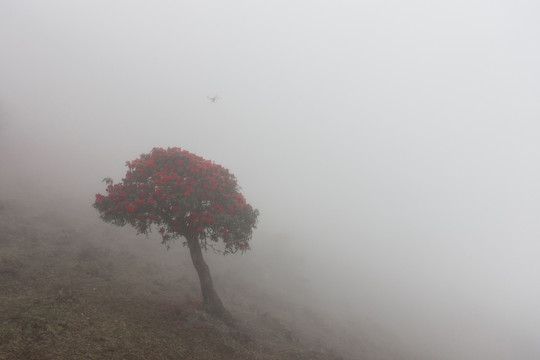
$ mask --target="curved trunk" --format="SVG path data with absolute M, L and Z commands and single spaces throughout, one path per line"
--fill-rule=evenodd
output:
M 209 268 L 203 258 L 200 245 L 196 235 L 194 236 L 187 237 L 187 243 L 189 248 L 192 261 L 199 277 L 203 300 L 204 309 L 209 313 L 217 317 L 223 321 L 228 325 L 234 327 L 235 323 L 231 314 L 225 309 L 214 288 L 210 273 Z

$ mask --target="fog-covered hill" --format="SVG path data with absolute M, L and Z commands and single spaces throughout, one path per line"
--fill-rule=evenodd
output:
M 293 266 L 285 256 L 280 259 L 283 271 L 266 268 L 267 261 L 249 255 L 224 257 L 207 254 L 218 290 L 225 304 L 239 321 L 240 329 L 231 329 L 201 311 L 199 284 L 187 252 L 179 242 L 167 251 L 155 238 L 145 238 L 100 222 L 92 211 L 80 211 L 80 207 L 60 201 L 49 200 L 20 201 L 3 197 L 0 201 L 0 339 L 0 359 L 251 359 L 319 359 L 324 360 L 351 359 L 396 359 L 391 340 L 374 325 L 352 317 L 346 321 L 323 311 L 316 301 L 292 270 Z M 387 348 L 375 343 L 373 339 L 386 340 Z M 307 297 L 304 305 L 299 299 Z M 288 272 L 288 280 L 282 272 Z

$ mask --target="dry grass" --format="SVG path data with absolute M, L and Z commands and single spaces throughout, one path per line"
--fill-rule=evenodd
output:
M 87 222 L 66 218 L 46 209 L 38 210 L 3 201 L 0 212 L 0 359 L 209 359 L 267 360 L 276 359 L 315 359 L 334 360 L 341 359 L 336 350 L 321 343 L 320 339 L 311 339 L 275 314 L 248 291 L 238 296 L 240 289 L 220 289 L 224 302 L 241 324 L 241 331 L 233 330 L 199 310 L 197 302 L 199 291 L 197 282 L 190 264 L 171 257 L 181 257 L 181 245 L 177 253 L 165 254 L 147 241 L 130 239 L 122 232 L 92 221 Z M 173 266 L 168 263 L 177 260 L 179 265 Z

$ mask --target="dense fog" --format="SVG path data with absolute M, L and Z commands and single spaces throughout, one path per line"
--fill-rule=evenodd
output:
M 124 163 L 156 147 L 179 146 L 225 166 L 235 174 L 247 200 L 262 212 L 251 250 L 273 274 L 293 258 L 292 272 L 315 295 L 308 299 L 333 312 L 349 314 L 381 324 L 421 359 L 462 360 L 540 359 L 540 246 L 538 242 L 540 231 L 540 102 L 540 6 L 534 1 L 228 1 L 0 1 L 0 191 L 18 196 L 69 199 L 89 213 L 94 194 L 104 190 L 103 177 L 120 180 L 126 170 Z M 287 250 L 285 260 L 264 257 L 278 254 L 263 239 Z

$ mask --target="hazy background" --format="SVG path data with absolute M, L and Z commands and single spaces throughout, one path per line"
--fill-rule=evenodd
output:
M 540 221 L 540 101 L 540 4 L 533 1 L 157 1 L 0 1 L 0 190 L 23 196 L 39 191 L 48 199 L 61 196 L 88 210 L 94 194 L 104 189 L 101 179 L 109 175 L 118 181 L 125 173 L 124 163 L 157 146 L 178 146 L 220 163 L 237 175 L 247 200 L 261 211 L 260 224 L 254 239 L 253 252 L 259 257 L 257 234 L 275 234 L 291 253 L 299 255 L 298 271 L 330 308 L 351 311 L 388 326 L 425 359 L 538 359 L 540 355 Z M 219 95 L 214 105 L 206 97 Z

